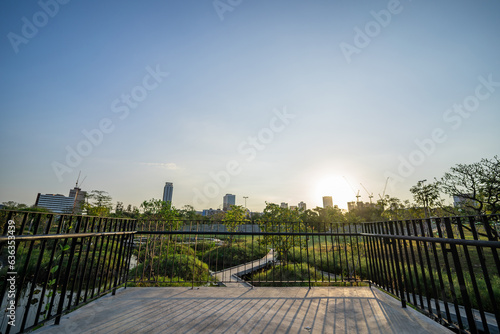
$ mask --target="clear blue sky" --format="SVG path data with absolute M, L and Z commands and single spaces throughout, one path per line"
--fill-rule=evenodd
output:
M 356 197 L 345 180 L 368 201 L 360 182 L 375 195 L 382 193 L 387 176 L 391 176 L 386 194 L 409 200 L 409 188 L 419 180 L 439 177 L 456 163 L 470 163 L 499 154 L 500 132 L 500 3 L 496 1 L 301 1 L 297 0 L 145 1 L 28 1 L 4 0 L 0 6 L 0 155 L 0 202 L 11 200 L 32 205 L 38 193 L 66 193 L 73 187 L 81 169 L 84 190 L 105 190 L 117 201 L 138 205 L 145 199 L 161 198 L 164 182 L 174 182 L 174 206 L 193 205 L 198 209 L 220 207 L 224 193 L 236 194 L 236 204 L 244 204 L 243 196 L 248 196 L 248 208 L 261 211 L 266 202 L 306 202 L 309 208 L 322 204 L 321 195 L 330 195 L 341 208 Z M 68 161 L 68 150 L 76 152 Z

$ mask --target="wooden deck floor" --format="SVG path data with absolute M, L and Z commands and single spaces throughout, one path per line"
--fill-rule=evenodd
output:
M 285 288 L 230 288 L 218 287 L 193 289 L 176 287 L 166 288 L 130 288 L 118 290 L 115 296 L 107 295 L 63 317 L 60 326 L 46 325 L 34 333 L 232 333 L 392 333 L 396 334 L 411 333 L 452 333 L 450 331 L 411 308 L 401 308 L 400 302 L 375 288 L 363 287 L 315 287 L 311 289 L 299 287 Z

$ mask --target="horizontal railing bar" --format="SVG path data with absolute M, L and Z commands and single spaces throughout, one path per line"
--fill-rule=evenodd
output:
M 135 231 L 123 231 L 119 232 L 103 232 L 81 233 L 59 234 L 35 235 L 14 235 L 16 241 L 34 241 L 40 240 L 63 239 L 68 239 L 81 238 L 102 236 L 123 235 L 128 235 L 138 233 Z M 0 242 L 4 242 L 9 240 L 9 236 L 0 236 Z M 13 240 L 12 236 L 10 240 Z
M 213 284 L 222 283 L 240 283 L 241 281 L 236 282 L 229 280 L 221 280 L 217 281 L 213 280 L 208 281 L 206 280 L 201 280 L 177 281 L 173 281 L 165 280 L 167 281 L 151 280 L 132 280 L 128 279 L 127 283 L 150 283 L 173 284 L 191 284 L 192 282 L 197 283 L 215 283 Z M 311 282 L 318 283 L 330 284 L 341 283 L 361 283 L 374 284 L 370 280 L 358 279 L 354 280 L 343 279 L 345 280 L 329 281 L 331 282 L 315 279 L 311 279 Z M 266 280 L 267 281 L 261 280 L 263 281 L 252 281 L 256 284 L 263 283 L 290 283 L 305 282 L 300 280 L 282 280 L 278 281 Z M 242 281 L 248 283 L 252 283 L 249 281 Z M 237 277 L 241 279 L 238 275 Z
M 380 238 L 418 241 L 437 243 L 442 243 L 460 245 L 479 246 L 493 248 L 500 248 L 500 241 L 478 240 L 457 239 L 445 238 L 425 237 L 421 237 L 398 235 L 377 234 L 367 233 L 359 233 L 360 236 L 366 236 Z
M 40 240 L 84 238 L 89 237 L 120 235 L 128 235 L 132 234 L 139 235 L 225 235 L 260 235 L 307 236 L 365 236 L 378 238 L 406 240 L 463 245 L 488 247 L 493 248 L 500 248 L 500 241 L 478 240 L 457 239 L 428 237 L 422 237 L 399 235 L 378 234 L 368 233 L 331 233 L 323 232 L 321 233 L 309 232 L 234 232 L 182 231 L 123 231 L 119 232 L 100 232 L 82 233 L 60 234 L 34 235 L 15 235 L 15 241 L 33 241 Z M 9 236 L 0 236 L 0 242 L 4 242 L 9 240 Z
M 137 219 L 135 218 L 131 218 L 105 217 L 89 215 L 79 215 L 68 213 L 43 212 L 29 211 L 13 209 L 0 209 L 1 213 L 2 212 L 10 213 L 9 212 L 20 214 L 39 215 L 51 216 L 60 217 L 81 217 L 96 218 L 112 220 L 125 220 L 129 221 L 132 220 L 137 221 Z
M 204 231 L 137 231 L 136 235 L 143 235 L 141 234 L 152 235 L 156 234 L 161 235 L 224 235 L 250 235 L 248 236 L 257 235 L 280 235 L 284 236 L 288 235 L 301 236 L 331 236 L 329 235 L 338 236 L 361 236 L 361 233 L 331 233 L 321 232 L 323 233 L 315 232 L 252 232 L 234 232 L 210 231 L 212 232 Z

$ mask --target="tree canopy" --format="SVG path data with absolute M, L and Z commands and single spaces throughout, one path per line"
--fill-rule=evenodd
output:
M 418 181 L 417 185 L 410 188 L 410 191 L 413 195 L 415 202 L 419 205 L 423 206 L 426 219 L 431 216 L 431 208 L 435 207 L 440 206 L 443 202 L 440 197 L 439 188 L 437 182 L 429 184 L 425 184 L 426 180 L 421 180 L 423 181 Z
M 471 210 L 478 214 L 494 214 L 500 212 L 500 161 L 497 155 L 490 159 L 483 159 L 479 162 L 470 164 L 459 164 L 451 168 L 449 172 L 446 172 L 442 178 L 437 181 L 440 189 L 445 193 L 451 196 L 457 196 L 460 201 L 460 205 L 466 209 Z
M 107 192 L 98 190 L 93 190 L 86 195 L 86 202 L 83 206 L 87 214 L 93 216 L 109 216 L 111 212 L 112 208 L 111 196 Z

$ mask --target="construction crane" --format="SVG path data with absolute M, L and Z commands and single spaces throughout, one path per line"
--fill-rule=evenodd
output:
M 75 214 L 76 212 L 76 205 L 78 197 L 80 190 L 79 185 L 79 181 L 81 173 L 81 171 L 80 170 L 75 186 L 76 191 L 73 203 L 72 212 L 72 214 Z M 80 186 L 81 188 L 81 186 L 85 180 L 87 176 L 85 176 L 82 181 L 81 180 Z
M 373 193 L 370 194 L 366 188 L 364 187 L 362 183 L 360 183 L 360 184 L 367 193 L 368 195 L 370 204 L 372 204 Z
M 80 170 L 76 183 L 75 188 L 79 188 L 78 185 L 81 173 L 81 172 Z M 80 184 L 80 188 L 81 186 L 85 180 L 87 176 L 85 176 Z
M 79 179 L 81 175 L 81 171 L 79 171 L 79 173 L 78 177 L 76 181 L 75 187 L 77 188 L 78 186 Z
M 356 199 L 356 202 L 358 205 L 359 201 L 360 196 L 361 198 L 360 194 L 360 190 L 358 190 L 357 194 L 356 192 L 345 176 L 343 176 L 343 177 L 350 187 L 355 195 Z
M 379 194 L 378 194 L 381 200 L 385 197 L 386 189 L 388 184 L 389 178 L 388 176 L 385 183 L 385 185 L 382 196 Z

